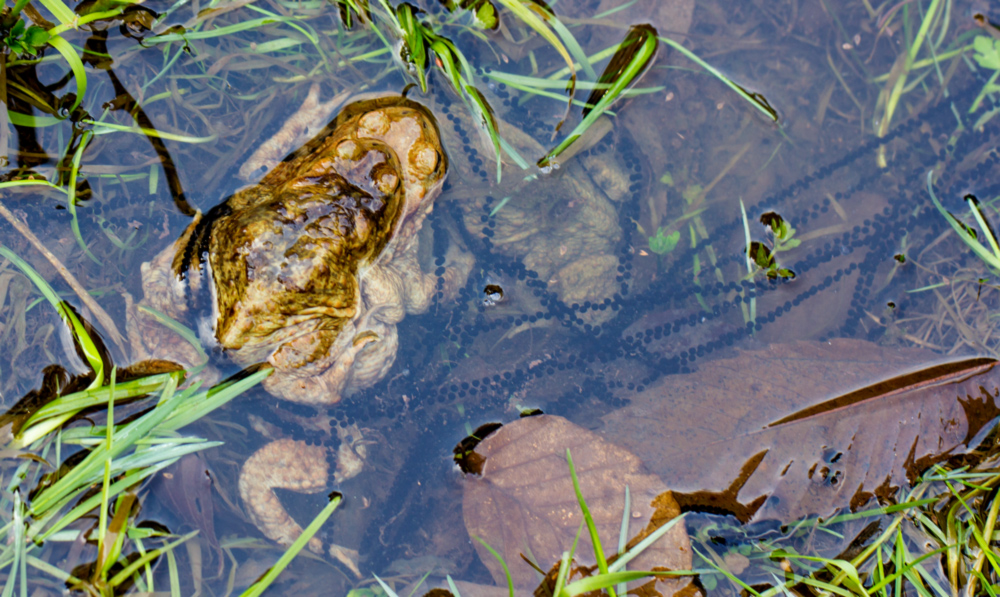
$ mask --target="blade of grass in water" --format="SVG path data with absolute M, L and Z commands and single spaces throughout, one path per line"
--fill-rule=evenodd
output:
M 623 571 L 627 563 L 639 555 L 667 533 L 674 526 L 679 523 L 686 517 L 682 514 L 665 523 L 651 533 L 627 552 L 623 554 L 613 563 L 608 567 L 609 572 Z
M 480 537 L 473 537 L 482 545 L 496 558 L 503 568 L 508 586 L 510 597 L 514 597 L 514 589 L 512 577 L 506 563 L 496 550 Z
M 1000 258 L 993 254 L 968 232 L 956 218 L 951 213 L 946 210 L 936 196 L 933 189 L 933 171 L 928 171 L 926 179 L 927 189 L 933 203 L 938 210 L 945 218 L 961 240 L 987 265 L 993 269 L 995 273 L 1000 272 Z
M 578 580 L 566 586 L 558 595 L 562 596 L 573 597 L 594 592 L 603 589 L 608 589 L 609 595 L 614 595 L 612 588 L 616 584 L 629 582 L 655 576 L 684 576 L 692 574 L 686 571 L 622 571 L 611 573 L 603 573 Z
M 628 540 L 629 524 L 631 509 L 631 499 L 629 487 L 626 484 L 622 519 L 620 527 L 618 547 L 617 553 L 620 557 L 625 553 Z M 622 583 L 615 587 L 619 594 L 625 595 L 627 590 L 626 584 Z M 625 571 L 624 563 L 619 569 Z
M 84 409 L 101 406 L 112 400 L 122 400 L 156 392 L 162 389 L 170 377 L 182 377 L 183 373 L 179 371 L 169 373 L 155 374 L 115 385 L 96 387 L 61 396 L 44 405 L 32 414 L 24 424 L 24 429 L 28 429 L 34 425 L 51 418 L 58 417 L 67 413 L 76 413 Z
M 109 498 L 108 488 L 110 484 L 110 475 L 112 460 L 110 456 L 104 461 L 104 466 L 101 496 L 101 506 L 99 514 L 98 556 L 95 568 L 103 573 L 108 562 L 109 547 L 106 542 L 107 538 L 107 521 Z M 112 389 L 111 398 L 108 402 L 105 445 L 108 453 L 112 453 L 114 424 L 114 401 L 113 397 L 114 375 L 113 370 L 111 381 Z
M 83 152 L 84 152 L 90 140 L 93 136 L 93 132 L 88 130 L 83 132 L 78 141 L 78 145 L 74 153 L 71 163 L 71 167 L 67 190 L 68 210 L 71 216 L 71 228 L 79 246 L 84 253 L 89 258 L 99 266 L 103 264 L 91 251 L 82 237 L 79 226 L 79 221 L 76 209 L 76 183 Z
M 95 387 L 103 384 L 104 376 L 103 360 L 97 347 L 87 331 L 86 327 L 73 310 L 62 300 L 40 274 L 35 271 L 29 264 L 5 246 L 0 243 L 0 255 L 8 259 L 29 278 L 39 291 L 49 302 L 68 326 L 86 361 L 96 376 L 90 387 Z
M 655 53 L 655 45 L 656 31 L 651 25 L 640 25 L 631 28 L 606 67 L 596 85 L 588 97 L 585 103 L 596 107 L 604 96 L 611 91 L 613 84 L 627 74 L 636 58 L 637 54 L 644 51 L 644 41 L 651 38 L 654 42 L 653 51 L 646 54 L 638 66 L 638 71 L 633 78 L 647 68 Z M 591 109 L 584 107 L 583 116 L 585 117 L 590 113 Z
M 549 44 L 553 46 L 566 62 L 570 70 L 571 87 L 568 91 L 570 98 L 574 94 L 576 75 L 573 61 L 567 49 L 546 23 L 556 20 L 554 15 L 541 6 L 525 0 L 497 0 L 523 22 L 542 36 Z M 536 13 L 543 15 L 541 19 Z M 587 58 L 584 56 L 584 63 Z
M 46 180 L 42 179 L 22 179 L 18 180 L 8 181 L 0 183 L 0 189 L 24 186 L 44 186 L 65 194 L 67 190 Z
M 8 110 L 7 114 L 11 124 L 18 126 L 22 126 L 34 128 L 42 128 L 61 124 L 65 120 L 51 116 L 41 116 L 24 114 Z
M 696 55 L 681 44 L 667 37 L 660 37 L 659 40 L 676 50 L 714 76 L 721 82 L 729 87 L 750 103 L 758 110 L 774 122 L 778 122 L 778 116 L 777 112 L 762 95 L 748 91 L 741 86 L 735 83 L 719 71 Z
M 181 544 L 196 536 L 199 531 L 195 530 L 182 536 L 161 548 L 151 550 L 130 563 L 108 581 L 109 586 L 115 587 L 121 584 L 135 573 L 142 567 L 153 561 L 161 555 L 172 550 Z
M 203 137 L 197 137 L 160 131 L 143 127 L 131 126 L 126 126 L 110 123 L 95 121 L 88 119 L 81 119 L 82 123 L 91 125 L 95 127 L 93 134 L 98 135 L 107 134 L 111 132 L 126 132 L 165 139 L 175 141 L 187 143 L 197 144 L 210 142 L 216 140 L 218 136 L 215 134 Z
M 288 565 L 333 513 L 339 505 L 342 499 L 341 494 L 336 493 L 331 496 L 330 502 L 302 532 L 299 536 L 278 560 L 261 578 L 242 593 L 240 597 L 259 597 Z
M 595 523 L 582 493 L 570 450 L 567 449 L 566 454 L 575 493 L 591 538 L 593 551 L 601 574 L 604 575 L 608 574 L 608 566 L 600 540 Z M 617 583 L 611 583 L 607 587 L 610 597 L 617 597 L 612 585 Z
M 614 81 L 604 81 L 602 76 L 602 83 L 610 83 L 611 87 L 607 89 L 592 110 L 586 113 L 583 119 L 565 139 L 538 162 L 539 167 L 545 167 L 550 165 L 552 160 L 562 153 L 574 142 L 606 111 L 622 92 L 629 85 L 643 72 L 654 56 L 657 48 L 657 37 L 654 29 L 648 25 L 633 28 L 626 37 L 626 42 L 631 38 L 639 38 L 639 41 L 629 42 L 625 50 L 631 55 L 629 62 L 623 67 L 614 71 L 620 73 Z
M 58 35 L 51 35 L 48 43 L 62 55 L 73 74 L 76 86 L 76 96 L 73 103 L 68 112 L 74 111 L 80 104 L 87 90 L 87 76 L 82 61 L 76 51 L 65 39 Z M 54 0 L 60 4 L 63 3 Z

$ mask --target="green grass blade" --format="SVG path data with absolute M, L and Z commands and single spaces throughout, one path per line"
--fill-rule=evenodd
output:
M 945 209 L 936 196 L 933 189 L 933 171 L 928 171 L 927 176 L 927 189 L 933 203 L 938 210 L 945 218 L 961 240 L 983 261 L 997 272 L 1000 272 L 1000 260 L 984 247 L 977 239 L 973 238 L 959 222 Z
M 497 551 L 484 540 L 479 537 L 473 537 L 482 545 L 496 558 L 503 568 L 508 586 L 510 597 L 514 597 L 514 588 L 512 578 L 507 564 Z
M 0 255 L 8 259 L 29 278 L 39 291 L 56 310 L 68 327 L 82 352 L 85 359 L 95 374 L 91 387 L 102 384 L 104 377 L 104 364 L 100 352 L 83 323 L 72 309 L 68 308 L 66 304 L 42 276 L 29 264 L 5 246 L 0 243 Z
M 64 194 L 65 194 L 67 190 L 46 180 L 38 179 L 23 179 L 19 180 L 8 181 L 0 183 L 0 189 L 24 186 L 32 186 L 34 185 L 47 187 L 51 189 L 56 190 Z
M 166 552 L 168 564 L 168 569 L 170 588 L 170 593 L 171 597 L 181 597 L 179 571 L 174 552 L 171 550 Z
M 992 231 L 984 219 L 975 201 L 971 196 L 967 196 L 965 200 L 976 221 L 989 243 L 995 257 L 1000 258 L 1000 248 Z
M 128 126 L 90 120 L 91 119 L 81 119 L 81 122 L 95 126 L 93 134 L 98 135 L 107 134 L 111 132 L 125 132 L 154 137 L 186 143 L 195 144 L 207 143 L 215 140 L 219 137 L 215 134 L 207 136 L 199 137 L 170 133 L 148 128 L 135 126 Z
M 47 116 L 31 115 L 15 112 L 8 110 L 7 114 L 11 124 L 18 126 L 22 126 L 34 128 L 42 128 L 61 124 L 65 120 L 52 116 Z
M 449 589 L 454 597 L 461 597 L 459 592 L 455 584 L 450 575 L 446 575 L 446 582 L 448 583 Z
M 640 48 L 636 51 L 631 60 L 624 68 L 621 75 L 612 83 L 610 87 L 597 104 L 562 142 L 539 161 L 538 165 L 542 167 L 547 166 L 573 143 L 605 112 L 618 97 L 644 70 L 654 56 L 658 44 L 657 37 L 646 31 L 647 35 L 642 39 Z
M 71 228 L 79 246 L 86 256 L 99 266 L 103 264 L 90 250 L 83 238 L 79 226 L 79 221 L 76 208 L 76 184 L 82 155 L 93 135 L 92 131 L 88 131 L 83 132 L 79 139 L 78 145 L 74 153 L 71 163 L 71 168 L 67 191 L 68 210 L 71 216 Z
M 51 35 L 48 43 L 61 54 L 70 68 L 73 74 L 76 86 L 76 97 L 69 111 L 72 112 L 79 106 L 82 101 L 87 89 L 87 76 L 82 61 L 76 51 L 65 39 L 58 35 Z M 57 3 L 65 7 L 59 0 L 43 0 L 44 3 Z
M 541 6 L 533 3 L 529 0 L 497 0 L 523 22 L 542 36 L 549 44 L 553 46 L 566 62 L 571 72 L 575 74 L 574 64 L 567 49 L 546 23 L 556 21 L 555 17 Z M 538 17 L 535 11 L 544 14 L 545 21 Z
M 778 114 L 763 97 L 757 94 L 753 94 L 735 83 L 716 69 L 679 43 L 678 43 L 667 37 L 660 37 L 659 40 L 673 48 L 711 74 L 754 106 L 755 108 L 774 122 L 778 122 Z
M 597 80 L 597 75 L 589 59 L 582 49 L 573 35 L 557 17 L 554 15 L 546 21 L 550 26 L 562 40 L 569 52 L 584 71 L 587 77 L 593 80 Z
M 595 557 L 597 561 L 598 568 L 603 576 L 608 574 L 608 566 L 600 540 L 596 525 L 590 512 L 580 488 L 578 477 L 573 462 L 570 450 L 567 448 L 566 455 L 569 468 L 576 496 L 589 532 Z M 608 590 L 610 597 L 616 597 L 616 594 L 609 584 Z
M 334 512 L 343 499 L 339 493 L 333 496 L 327 505 L 302 532 L 301 534 L 270 569 L 261 578 L 242 593 L 240 597 L 259 597 L 281 573 Z
M 112 587 L 118 586 L 136 572 L 142 567 L 151 562 L 162 554 L 172 550 L 181 544 L 196 536 L 199 531 L 195 530 L 184 535 L 172 542 L 160 548 L 152 550 L 133 561 L 114 576 L 108 580 L 108 584 Z
M 499 133 L 497 127 L 497 123 L 493 112 L 486 99 L 478 89 L 471 85 L 466 85 L 464 89 L 470 99 L 476 108 L 480 121 L 480 126 L 484 127 L 493 145 L 496 158 L 496 163 L 497 181 L 501 181 L 501 165 L 500 142 Z
M 622 571 L 611 573 L 603 573 L 578 580 L 565 587 L 560 595 L 572 597 L 604 589 L 608 589 L 609 594 L 613 594 L 611 587 L 619 583 L 625 583 L 649 577 L 660 576 L 681 576 L 692 575 L 692 571 Z
M 379 584 L 388 597 L 398 597 L 397 593 L 390 587 L 377 575 L 373 574 L 373 576 Z
M 684 519 L 685 514 L 681 514 L 662 525 L 636 545 L 626 553 L 621 555 L 614 563 L 609 566 L 609 571 L 614 572 L 624 570 L 624 566 L 667 533 L 672 527 L 680 522 Z
M 566 582 L 570 567 L 571 555 L 569 551 L 564 551 L 560 559 L 560 565 L 557 574 L 555 586 L 555 595 L 560 595 Z M 578 531 L 577 536 L 582 528 L 582 524 L 581 527 Z
M 40 0 L 43 6 L 50 11 L 63 26 L 72 26 L 78 16 L 64 3 L 60 0 Z
M 631 499 L 629 486 L 626 484 L 625 492 L 623 512 L 619 535 L 619 539 L 617 553 L 619 557 L 623 556 L 628 542 L 629 523 L 631 511 Z M 620 595 L 626 595 L 627 588 L 625 584 L 620 584 L 616 589 Z M 624 563 L 619 570 L 625 571 Z
M 214 410 L 222 406 L 251 387 L 259 383 L 274 371 L 270 368 L 266 368 L 237 381 L 221 384 L 200 393 L 176 408 L 158 428 L 161 431 L 175 431 L 203 417 Z

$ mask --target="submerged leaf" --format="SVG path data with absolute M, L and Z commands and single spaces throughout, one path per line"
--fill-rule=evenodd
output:
M 658 477 L 646 473 L 642 464 L 635 455 L 560 417 L 541 415 L 521 419 L 504 426 L 481 442 L 475 450 L 485 460 L 481 477 L 468 477 L 463 498 L 463 514 L 468 533 L 489 543 L 507 562 L 515 588 L 529 588 L 537 584 L 537 572 L 521 558 L 520 553 L 530 558 L 542 569 L 558 568 L 564 551 L 570 550 L 582 519 L 566 458 L 566 450 L 571 449 L 582 495 L 586 501 L 602 542 L 606 546 L 617 545 L 624 505 L 625 486 L 629 486 L 631 497 L 628 548 L 681 513 L 670 492 Z M 691 563 L 689 542 L 682 524 L 678 524 L 630 563 L 628 568 L 644 570 L 665 566 L 675 570 L 689 570 Z M 499 586 L 506 586 L 506 575 L 494 557 L 484 548 L 477 546 L 482 560 Z M 590 542 L 581 538 L 573 557 L 578 564 L 594 562 L 594 554 Z M 658 588 L 671 594 L 688 583 L 687 578 L 659 581 Z
M 925 468 L 949 454 L 962 451 L 1000 411 L 995 398 L 1000 388 L 1000 374 L 992 362 L 949 363 L 942 369 L 935 369 L 934 356 L 915 349 L 887 349 L 864 341 L 839 339 L 821 343 L 800 342 L 740 353 L 735 357 L 702 364 L 697 373 L 674 376 L 632 398 L 632 405 L 605 417 L 605 432 L 640 456 L 655 473 L 672 480 L 674 491 L 723 490 L 739 477 L 742 464 L 764 451 L 765 455 L 738 495 L 745 504 L 761 496 L 770 496 L 756 517 L 788 520 L 811 514 L 826 515 L 838 508 L 863 505 L 875 494 L 889 498 L 894 487 L 904 487 Z M 690 421 L 712 420 L 712 425 L 690 426 Z

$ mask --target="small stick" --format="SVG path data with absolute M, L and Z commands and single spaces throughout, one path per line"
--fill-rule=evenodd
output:
M 95 301 L 67 268 L 45 247 L 33 232 L 0 202 L 0 214 L 38 250 L 51 264 L 103 327 L 123 355 L 128 355 L 124 348 L 124 340 L 111 317 Z

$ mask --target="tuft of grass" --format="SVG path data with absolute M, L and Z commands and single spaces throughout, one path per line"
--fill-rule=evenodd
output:
M 179 536 L 135 526 L 139 503 L 136 491 L 140 484 L 186 455 L 217 446 L 221 443 L 177 434 L 178 429 L 198 420 L 263 380 L 272 371 L 267 369 L 202 390 L 199 382 L 180 390 L 186 372 L 180 371 L 143 376 L 123 383 L 91 332 L 90 328 L 32 267 L 1 244 L 0 255 L 14 263 L 33 283 L 63 319 L 81 356 L 90 370 L 80 389 L 42 397 L 44 404 L 23 404 L 2 416 L 13 437 L 0 451 L 0 469 L 6 484 L 0 499 L 0 514 L 8 540 L 0 546 L 0 570 L 8 569 L 2 595 L 26 595 L 33 581 L 26 573 L 27 565 L 78 590 L 94 594 L 115 594 L 130 586 L 153 586 L 149 565 L 162 556 L 173 558 L 172 551 L 198 533 Z M 57 568 L 38 556 L 55 546 L 85 540 L 97 543 L 97 555 L 85 578 Z M 144 409 L 123 420 L 115 416 L 120 403 L 140 401 Z M 84 411 L 95 422 L 104 412 L 104 424 L 70 425 Z M 97 528 L 86 521 L 97 512 Z M 63 465 L 53 472 L 49 461 Z M 75 449 L 80 457 L 66 458 Z M 175 581 L 172 591 L 180 590 Z

